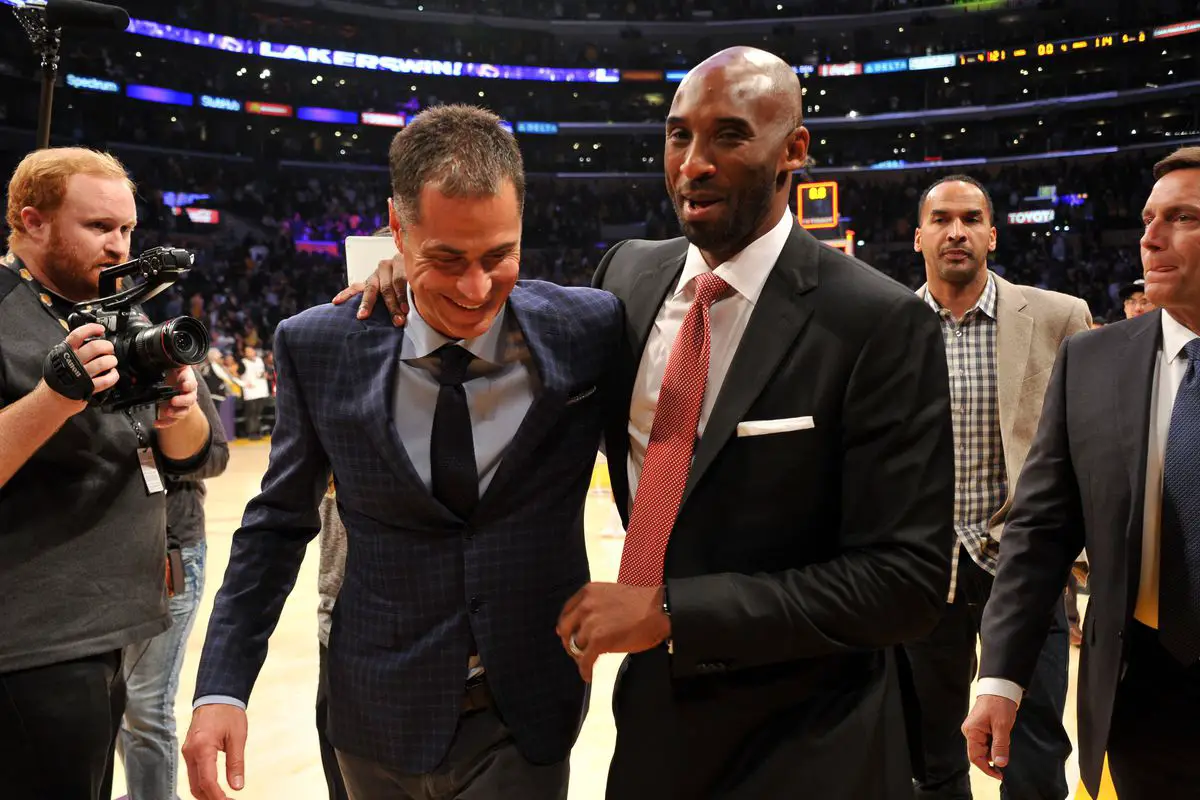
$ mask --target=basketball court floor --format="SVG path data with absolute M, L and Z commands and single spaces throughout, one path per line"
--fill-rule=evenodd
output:
M 317 620 L 317 544 L 314 538 L 294 590 L 284 608 L 249 707 L 249 738 L 246 751 L 246 786 L 241 792 L 227 792 L 233 797 L 249 800 L 323 800 L 327 798 L 314 729 L 314 702 L 318 670 Z M 208 550 L 207 583 L 193 632 L 189 639 L 176 707 L 178 733 L 181 742 L 188 728 L 197 667 L 213 599 L 221 583 L 228 560 L 232 535 L 238 527 L 245 504 L 257 493 L 269 457 L 268 442 L 238 442 L 231 446 L 231 460 L 224 475 L 208 482 L 207 515 Z M 569 800 L 602 800 L 606 773 L 615 738 L 610 699 L 620 656 L 603 656 L 597 665 L 588 717 L 572 756 Z M 586 508 L 587 546 L 594 580 L 615 581 L 622 545 L 621 525 L 607 488 L 606 475 L 601 463 Z M 1068 697 L 1066 727 L 1075 740 L 1075 692 L 1078 651 L 1072 648 L 1070 693 Z M 975 800 L 997 800 L 998 784 L 973 769 Z M 124 778 L 118 758 L 113 798 L 125 796 Z M 182 763 L 178 788 L 179 797 L 191 797 Z M 1077 768 L 1074 756 L 1068 765 L 1069 785 L 1077 784 Z M 799 786 L 795 798 L 803 795 Z

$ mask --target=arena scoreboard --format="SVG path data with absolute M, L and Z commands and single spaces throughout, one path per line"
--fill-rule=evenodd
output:
M 1164 29 L 1152 30 L 1133 30 L 1124 32 L 1103 34 L 1079 38 L 1031 43 L 1024 46 L 964 52 L 957 53 L 959 66 L 981 63 L 996 63 L 1027 58 L 1043 58 L 1082 51 L 1101 50 L 1122 45 L 1143 44 L 1152 39 L 1190 32 L 1183 23 L 1178 33 Z
M 838 181 L 824 181 L 797 184 L 797 214 L 800 225 L 809 230 L 817 230 L 835 228 L 840 224 L 839 214 Z

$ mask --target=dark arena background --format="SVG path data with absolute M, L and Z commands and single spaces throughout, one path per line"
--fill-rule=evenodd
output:
M 920 192 L 940 175 L 965 172 L 985 183 L 994 199 L 999 242 L 990 266 L 1007 280 L 1083 297 L 1099 324 L 1125 318 L 1119 289 L 1140 276 L 1141 207 L 1153 183 L 1150 166 L 1176 148 L 1200 141 L 1200 5 L 1192 0 L 843 0 L 239 0 L 125 0 L 131 23 L 125 31 L 66 30 L 57 74 L 51 143 L 105 149 L 122 159 L 137 184 L 138 219 L 132 253 L 162 244 L 196 254 L 189 277 L 152 302 L 152 316 L 192 315 L 205 321 L 232 379 L 248 346 L 268 352 L 279 321 L 329 299 L 347 283 L 345 240 L 387 225 L 388 142 L 420 110 L 446 103 L 477 103 L 497 113 L 517 137 L 528 175 L 520 276 L 585 286 L 609 246 L 629 238 L 665 239 L 680 233 L 663 181 L 664 123 L 675 89 L 690 68 L 725 46 L 753 45 L 784 57 L 801 78 L 812 163 L 794 178 L 791 208 L 813 234 L 915 289 L 924 282 L 924 264 L 912 247 Z M 300 800 L 326 797 L 310 705 L 317 687 L 316 552 L 306 562 L 275 636 L 251 706 L 246 788 L 237 797 Z M 180 739 L 187 729 L 200 646 L 238 522 L 266 467 L 273 410 L 269 399 L 257 430 L 249 430 L 234 381 L 230 385 L 237 435 L 228 472 L 208 484 L 208 588 L 190 638 L 176 705 Z M 40 90 L 38 58 L 10 9 L 0 7 L 0 164 L 6 177 L 35 143 Z M 608 655 L 600 661 L 588 719 L 572 757 L 571 800 L 601 798 L 615 734 L 608 699 L 619 659 Z M 599 464 L 586 511 L 593 579 L 613 580 L 624 536 Z M 997 783 L 972 770 L 975 798 L 998 798 Z M 1066 727 L 1075 736 L 1075 647 Z M 1073 756 L 1067 767 L 1074 797 L 1079 770 Z M 126 794 L 119 758 L 113 797 Z M 181 769 L 179 795 L 191 796 Z

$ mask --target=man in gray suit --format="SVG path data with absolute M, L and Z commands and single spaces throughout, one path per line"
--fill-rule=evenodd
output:
M 987 258 L 996 246 L 993 206 L 986 188 L 968 175 L 949 175 L 937 181 L 922 194 L 914 249 L 924 257 L 927 282 L 918 292 L 940 317 L 949 367 L 954 431 L 956 480 L 952 566 L 945 614 L 929 637 L 904 645 L 914 688 L 906 705 L 918 800 L 970 800 L 969 764 L 960 725 L 967 708 L 976 668 L 976 642 L 997 563 L 999 545 L 1014 486 L 1024 464 L 1041 411 L 1042 400 L 1055 354 L 1064 337 L 1089 328 L 1092 318 L 1083 300 L 1056 293 L 1012 284 L 987 269 Z M 1049 637 L 1045 639 L 1014 740 L 1014 754 L 1001 791 L 1003 797 L 1061 800 L 1068 795 L 1064 767 L 1072 745 L 1061 723 L 1068 683 L 1069 644 L 1064 606 L 1060 602 Z
M 1023 719 L 1037 648 L 1074 558 L 1086 544 L 1092 578 L 1079 673 L 1080 771 L 1090 793 L 1098 796 L 1106 751 L 1115 790 L 1121 799 L 1194 797 L 1200 781 L 1196 719 L 1200 712 L 1200 462 L 1200 146 L 1181 149 L 1154 166 L 1156 182 L 1142 213 L 1141 252 L 1147 299 L 1160 310 L 1069 339 L 1060 350 L 1045 399 L 1045 412 L 1016 492 L 996 581 L 983 624 L 980 696 L 964 725 L 971 761 L 991 775 L 1017 759 L 1009 741 L 1014 719 Z

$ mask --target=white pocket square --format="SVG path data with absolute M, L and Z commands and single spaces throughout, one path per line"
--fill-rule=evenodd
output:
M 756 436 L 774 434 L 811 429 L 815 427 L 813 416 L 803 416 L 784 419 L 749 421 L 739 423 L 737 427 L 737 437 L 743 437 Z
M 566 405 L 569 406 L 576 404 L 588 398 L 596 392 L 596 387 L 593 386 L 571 397 L 567 400 Z

